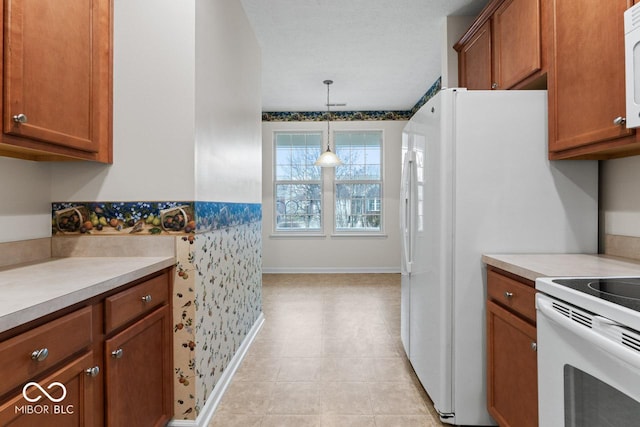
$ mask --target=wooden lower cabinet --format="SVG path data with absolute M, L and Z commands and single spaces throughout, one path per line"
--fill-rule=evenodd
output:
M 172 360 L 173 356 L 170 302 L 172 269 L 166 269 L 117 289 L 16 328 L 15 332 L 5 331 L 0 336 L 0 427 L 15 427 L 26 426 L 86 427 L 118 426 L 154 427 L 166 425 L 173 416 Z
M 171 345 L 169 341 L 171 324 L 169 306 L 164 306 L 130 326 L 105 342 L 105 372 L 107 416 L 107 426 L 163 426 L 171 419 L 172 412 Z
M 33 384 L 26 383 L 19 393 L 0 406 L 0 426 L 12 427 L 29 426 L 51 426 L 62 427 L 83 426 L 91 427 L 97 425 L 100 413 L 95 406 L 95 398 L 99 390 L 99 368 L 93 367 L 93 353 L 89 352 L 69 363 L 51 375 Z M 53 399 L 46 397 L 42 390 L 46 391 Z
M 538 423 L 537 372 L 537 348 L 536 327 L 534 321 L 529 318 L 532 309 L 535 314 L 533 284 L 527 285 L 490 269 L 488 273 L 487 330 L 487 403 L 488 411 L 501 427 L 536 427 Z M 516 310 L 523 307 L 522 313 Z
M 536 328 L 492 302 L 487 302 L 488 328 L 488 364 L 490 368 L 488 372 L 488 404 L 491 415 L 503 426 L 525 427 L 530 426 L 534 427 L 538 425 L 537 402 L 537 367 L 536 352 L 534 346 L 536 342 Z

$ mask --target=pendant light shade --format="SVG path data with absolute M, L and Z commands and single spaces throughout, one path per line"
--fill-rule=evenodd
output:
M 330 141 L 331 137 L 330 128 L 330 111 L 329 92 L 329 88 L 333 81 L 331 80 L 326 80 L 322 82 L 327 85 L 327 147 L 325 152 L 321 154 L 314 164 L 321 167 L 334 167 L 338 166 L 342 164 L 342 162 L 335 153 L 332 152 L 330 148 Z
M 343 164 L 342 162 L 335 153 L 332 152 L 328 146 L 327 150 L 321 154 L 314 164 L 321 167 L 335 167 Z

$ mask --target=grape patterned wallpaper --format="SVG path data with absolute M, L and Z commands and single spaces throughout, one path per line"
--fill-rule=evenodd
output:
M 176 247 L 176 263 L 173 292 L 174 372 L 174 410 L 176 419 L 195 420 L 248 333 L 262 312 L 262 257 L 261 204 L 174 201 L 170 202 L 61 202 L 52 204 L 52 236 L 71 235 L 85 236 L 98 235 L 120 235 L 126 245 L 126 236 L 143 234 L 158 235 L 175 235 Z

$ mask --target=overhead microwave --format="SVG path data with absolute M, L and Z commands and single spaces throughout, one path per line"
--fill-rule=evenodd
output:
M 640 3 L 626 10 L 624 14 L 625 48 L 626 111 L 626 127 L 631 128 L 640 127 Z

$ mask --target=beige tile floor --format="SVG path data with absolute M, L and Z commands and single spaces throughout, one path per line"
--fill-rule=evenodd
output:
M 424 427 L 441 426 L 431 402 L 417 380 L 405 356 L 400 339 L 400 276 L 396 274 L 336 274 L 330 275 L 271 274 L 263 276 L 263 308 L 266 320 L 242 364 L 236 373 L 211 422 L 209 427 L 307 427 Z

